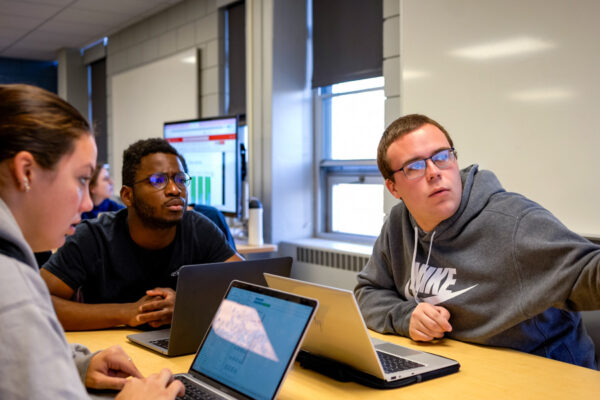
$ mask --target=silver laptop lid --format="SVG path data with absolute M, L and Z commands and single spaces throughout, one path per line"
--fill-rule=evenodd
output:
M 413 349 L 370 337 L 353 293 L 347 290 L 272 275 L 264 274 L 269 286 L 301 295 L 318 299 L 320 303 L 315 319 L 305 341 L 304 349 L 311 353 L 341 362 L 377 378 L 383 382 L 405 382 L 412 383 L 458 371 L 459 365 L 457 361 L 426 352 Z M 385 373 L 379 355 L 386 361 L 389 372 Z M 386 385 L 377 387 L 399 387 Z M 377 385 L 384 385 L 380 381 Z M 416 381 L 415 376 L 419 377 Z
M 303 296 L 319 299 L 320 305 L 312 325 L 303 344 L 303 349 L 317 355 L 321 355 L 344 363 L 372 375 L 384 379 L 384 373 L 381 366 L 355 299 L 351 291 L 311 283 L 288 278 L 284 278 L 269 274 L 265 274 L 265 278 L 269 286 L 279 290 L 286 291 Z

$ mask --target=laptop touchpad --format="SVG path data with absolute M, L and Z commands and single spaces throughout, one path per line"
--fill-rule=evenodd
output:
M 421 354 L 421 352 L 404 347 L 400 346 L 390 343 L 380 343 L 375 346 L 376 350 L 383 351 L 392 354 L 403 357 L 407 357 Z

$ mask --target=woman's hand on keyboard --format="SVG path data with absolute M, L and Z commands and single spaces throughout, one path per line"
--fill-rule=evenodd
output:
M 120 346 L 116 345 L 97 353 L 91 358 L 87 371 L 85 379 L 85 386 L 89 388 L 100 389 L 115 389 L 120 390 L 127 382 L 128 377 L 142 378 L 143 377 L 132 361 Z
M 160 373 L 151 375 L 149 377 L 140 379 L 136 378 L 130 379 L 114 400 L 145 400 L 147 399 L 152 400 L 156 399 L 165 400 L 171 400 L 178 396 L 183 396 L 185 393 L 184 385 L 178 380 L 174 380 L 171 372 L 167 369 L 163 369 Z

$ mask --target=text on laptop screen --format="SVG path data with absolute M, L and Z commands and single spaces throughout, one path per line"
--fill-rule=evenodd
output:
M 262 399 L 271 399 L 279 384 L 287 368 L 289 360 L 311 316 L 312 307 L 253 292 L 236 287 L 232 287 L 216 314 L 211 328 L 192 366 L 193 371 L 203 374 L 253 398 Z
M 213 206 L 225 213 L 236 215 L 239 211 L 239 191 L 237 119 L 233 117 L 222 117 L 224 118 L 203 119 L 187 121 L 168 122 L 164 124 L 164 137 L 186 160 L 189 174 L 192 179 L 188 191 L 188 202 L 193 203 Z

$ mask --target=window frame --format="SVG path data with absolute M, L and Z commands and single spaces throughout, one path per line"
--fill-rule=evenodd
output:
M 320 238 L 372 245 L 378 236 L 362 235 L 332 231 L 332 186 L 339 183 L 356 183 L 381 184 L 383 189 L 381 195 L 384 196 L 385 184 L 377 167 L 376 159 L 353 159 L 345 160 L 331 159 L 331 102 L 324 101 L 334 97 L 357 94 L 371 91 L 384 90 L 384 85 L 366 89 L 355 90 L 341 93 L 332 93 L 332 85 L 313 89 L 313 106 L 315 141 L 315 165 L 314 169 L 315 187 L 315 236 Z

